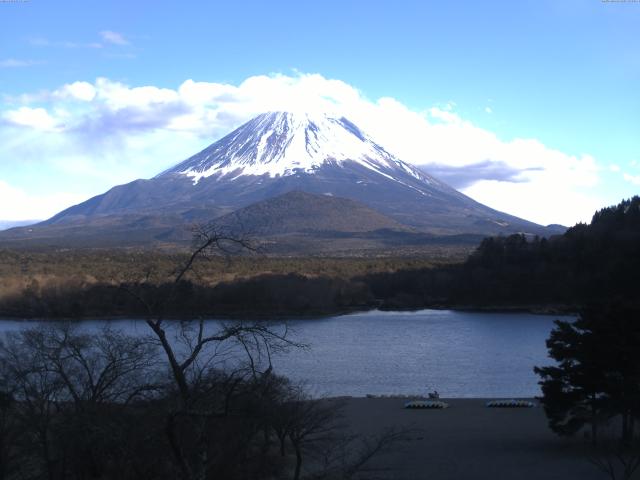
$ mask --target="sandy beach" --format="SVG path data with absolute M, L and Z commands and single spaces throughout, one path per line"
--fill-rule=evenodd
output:
M 589 462 L 589 441 L 583 438 L 568 439 L 559 437 L 549 430 L 543 408 L 489 408 L 485 406 L 487 399 L 443 399 L 450 408 L 439 410 L 411 410 L 403 408 L 406 398 L 347 398 L 345 408 L 345 421 L 353 432 L 366 435 L 380 433 L 390 427 L 413 429 L 412 433 L 389 453 L 374 460 L 364 478 L 377 478 L 410 480 L 487 479 L 500 480 L 581 479 L 586 480 L 607 478 Z

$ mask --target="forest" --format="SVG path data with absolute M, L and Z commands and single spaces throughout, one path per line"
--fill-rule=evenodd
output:
M 623 300 L 628 303 L 638 301 L 634 292 L 640 268 L 640 197 L 635 197 L 595 213 L 590 224 L 578 224 L 560 235 L 549 238 L 530 237 L 522 234 L 486 238 L 463 262 L 457 256 L 452 263 L 429 259 L 261 259 L 243 258 L 231 268 L 220 258 L 212 260 L 220 271 L 213 283 L 210 263 L 195 267 L 190 274 L 182 278 L 172 303 L 166 306 L 166 316 L 178 318 L 202 316 L 242 317 L 305 316 L 323 315 L 375 308 L 388 309 L 453 308 L 517 309 L 540 311 L 574 311 L 587 302 Z M 126 292 L 134 289 L 151 301 L 165 296 L 174 279 L 173 272 L 184 259 L 179 256 L 166 256 L 162 265 L 114 280 L 102 278 L 92 282 L 77 278 L 72 282 L 40 284 L 35 277 L 21 289 L 0 298 L 0 315 L 7 317 L 40 318 L 74 318 L 128 316 L 140 317 L 146 315 L 142 303 Z M 144 254 L 134 261 L 144 267 Z M 253 261 L 262 268 L 252 272 Z
M 546 308 L 572 311 L 588 302 L 613 301 L 637 302 L 635 288 L 640 270 L 640 197 L 636 197 L 596 212 L 590 224 L 577 224 L 562 235 L 549 238 L 529 237 L 517 234 L 505 237 L 487 237 L 464 263 L 448 266 L 402 271 L 395 273 L 376 273 L 362 277 L 375 297 L 382 299 L 387 307 L 409 305 L 413 307 L 429 306 Z

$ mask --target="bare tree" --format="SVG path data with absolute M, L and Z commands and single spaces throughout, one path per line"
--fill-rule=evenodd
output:
M 214 323 L 206 322 L 202 318 L 191 321 L 172 322 L 165 319 L 166 306 L 176 300 L 176 294 L 189 273 L 193 271 L 198 261 L 206 259 L 213 255 L 229 255 L 247 251 L 255 251 L 254 245 L 245 237 L 213 224 L 196 228 L 193 249 L 186 261 L 172 273 L 169 288 L 163 298 L 146 299 L 136 284 L 121 285 L 122 289 L 139 300 L 146 312 L 145 320 L 164 354 L 176 392 L 177 404 L 167 415 L 165 430 L 172 451 L 184 479 L 205 479 L 208 462 L 208 438 L 210 425 L 204 419 L 228 416 L 228 408 L 221 409 L 214 403 L 204 407 L 202 400 L 202 379 L 228 351 L 241 352 L 246 361 L 246 369 L 254 380 L 271 373 L 271 354 L 302 345 L 290 340 L 286 326 L 279 328 L 264 322 L 227 321 Z M 188 442 L 182 441 L 180 433 L 186 429 L 191 432 Z M 239 383 L 245 375 L 235 375 Z M 185 444 L 191 449 L 197 452 L 186 451 Z
M 15 418 L 16 414 L 16 403 L 12 393 L 4 388 L 0 388 L 0 480 L 4 480 L 11 477 L 12 473 L 17 470 L 16 451 L 15 445 L 20 437 L 20 431 Z
M 405 429 L 388 429 L 379 435 L 365 436 L 350 433 L 343 421 L 344 400 L 336 399 L 312 399 L 305 395 L 302 387 L 287 383 L 282 384 L 283 388 L 279 402 L 273 410 L 272 426 L 279 439 L 279 449 L 281 456 L 286 456 L 287 439 L 295 454 L 295 461 L 292 478 L 296 480 L 307 478 L 315 480 L 332 479 L 340 479 L 345 480 L 354 478 L 365 470 L 373 459 L 388 452 L 399 442 L 407 438 L 414 431 Z
M 21 334 L 8 334 L 0 346 L 0 371 L 7 389 L 12 392 L 13 398 L 21 404 L 14 412 L 14 418 L 19 424 L 23 431 L 24 441 L 28 448 L 25 454 L 32 470 L 44 472 L 47 478 L 51 480 L 55 478 L 57 456 L 50 439 L 55 416 L 58 411 L 58 402 L 61 398 L 65 398 L 63 383 L 58 376 L 43 368 L 34 357 L 34 352 L 21 342 Z
M 303 461 L 303 452 L 322 442 L 331 441 L 339 427 L 337 420 L 342 405 L 337 400 L 313 400 L 306 398 L 302 398 L 287 405 L 291 410 L 291 421 L 287 433 L 295 452 L 296 460 L 293 480 L 299 480 Z
M 7 334 L 0 344 L 0 377 L 15 404 L 11 419 L 21 429 L 23 450 L 20 464 L 32 469 L 44 471 L 49 479 L 64 478 L 69 469 L 85 469 L 95 473 L 105 468 L 99 450 L 118 434 L 118 429 L 113 422 L 113 412 L 135 400 L 143 399 L 152 391 L 156 396 L 160 386 L 154 383 L 156 370 L 154 347 L 143 338 L 131 337 L 106 327 L 97 335 L 83 334 L 75 325 L 59 324 L 46 325 Z
M 108 327 L 102 328 L 98 335 L 81 333 L 76 326 L 69 323 L 58 323 L 26 330 L 10 336 L 8 343 L 19 344 L 30 353 L 32 368 L 37 371 L 54 375 L 63 386 L 60 401 L 72 401 L 78 411 L 91 404 L 122 402 L 126 403 L 154 387 L 150 381 L 155 375 L 157 367 L 155 363 L 155 348 L 146 338 L 129 336 Z
M 164 353 L 184 408 L 188 405 L 191 393 L 189 378 L 190 369 L 202 361 L 203 354 L 208 353 L 205 363 L 211 364 L 211 350 L 206 351 L 210 345 L 214 351 L 226 341 L 241 346 L 255 374 L 256 374 L 256 354 L 259 359 L 266 357 L 269 368 L 272 352 L 281 351 L 293 346 L 302 346 L 289 339 L 287 328 L 275 329 L 267 322 L 219 322 L 213 332 L 201 317 L 197 320 L 180 322 L 178 330 L 172 340 L 165 317 L 166 305 L 174 300 L 181 283 L 189 272 L 193 270 L 197 261 L 218 254 L 235 254 L 245 250 L 254 251 L 253 244 L 245 237 L 234 234 L 213 225 L 196 227 L 194 238 L 194 247 L 186 262 L 173 272 L 169 290 L 165 296 L 151 300 L 147 299 L 136 289 L 136 285 L 121 285 L 122 289 L 140 301 L 147 313 L 145 321 L 157 339 Z M 177 322 L 170 322 L 169 327 L 175 327 Z M 182 349 L 177 348 L 176 341 L 182 344 Z
M 635 477 L 636 473 L 640 467 L 640 444 L 637 438 L 629 438 L 622 440 L 616 437 L 612 430 L 611 419 L 609 422 L 602 425 L 600 439 L 599 443 L 592 446 L 592 451 L 588 457 L 589 462 L 612 480 L 630 480 Z
M 390 428 L 377 435 L 366 436 L 343 433 L 325 444 L 325 448 L 314 453 L 322 460 L 316 472 L 305 477 L 314 480 L 349 480 L 357 477 L 365 471 L 371 470 L 370 464 L 374 459 L 393 451 L 399 442 L 404 441 L 418 430 L 411 429 L 400 429 Z

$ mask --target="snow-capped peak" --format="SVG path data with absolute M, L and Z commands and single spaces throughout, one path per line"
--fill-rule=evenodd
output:
M 377 144 L 346 118 L 324 114 L 280 112 L 269 112 L 256 117 L 206 149 L 162 174 L 177 173 L 191 177 L 194 183 L 211 176 L 234 178 L 245 175 L 287 176 L 303 172 L 312 174 L 325 163 L 339 164 L 346 161 L 355 162 L 388 178 L 392 178 L 394 170 L 400 169 L 405 173 L 428 183 L 432 180 L 415 168 L 397 159 Z

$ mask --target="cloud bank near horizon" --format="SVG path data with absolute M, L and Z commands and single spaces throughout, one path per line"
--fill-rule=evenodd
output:
M 604 202 L 593 193 L 603 167 L 590 155 L 571 155 L 549 147 L 534 138 L 503 139 L 461 117 L 451 104 L 417 112 L 390 96 L 371 100 L 356 88 L 340 80 L 326 78 L 318 74 L 275 75 L 252 76 L 238 85 L 187 80 L 175 89 L 152 86 L 132 86 L 106 78 L 69 83 L 51 91 L 29 92 L 5 99 L 0 118 L 0 175 L 9 169 L 24 171 L 24 182 L 14 174 L 0 185 L 0 219 L 43 218 L 111 187 L 141 177 L 150 177 L 188 157 L 258 114 L 275 110 L 328 112 L 346 116 L 392 153 L 453 185 L 476 200 L 489 206 L 542 224 L 555 223 L 571 224 L 588 219 Z M 49 181 L 36 182 L 47 187 L 33 191 L 31 175 L 45 175 Z M 119 38 L 110 36 L 117 43 Z

